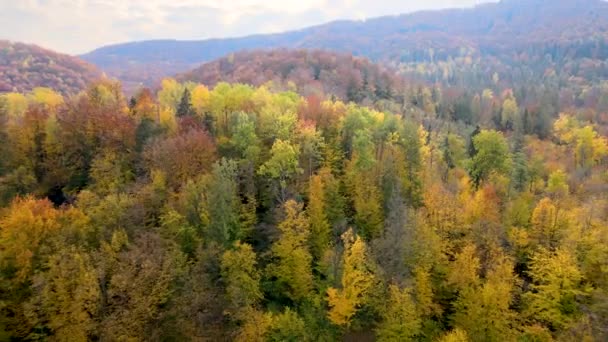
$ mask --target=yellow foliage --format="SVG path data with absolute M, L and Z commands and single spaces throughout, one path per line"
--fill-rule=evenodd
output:
M 455 261 L 451 265 L 447 280 L 449 284 L 450 284 L 461 290 L 475 286 L 479 283 L 480 260 L 476 255 L 476 248 L 472 245 L 466 245 L 456 257 Z
M 209 107 L 210 103 L 210 97 L 211 97 L 209 89 L 203 85 L 198 85 L 192 90 L 191 97 L 191 102 L 194 109 L 199 116 L 202 116 Z
M 173 110 L 165 107 L 166 108 L 161 109 L 159 115 L 160 124 L 166 128 L 169 132 L 173 133 L 177 132 L 177 122 L 175 116 L 175 114 Z
M 8 107 L 8 113 L 9 119 L 16 119 L 22 117 L 25 113 L 28 107 L 28 103 L 27 98 L 23 95 L 19 93 L 6 93 L 8 94 L 1 95 L 6 99 Z
M 468 342 L 470 341 L 466 332 L 466 331 L 463 330 L 459 328 L 455 328 L 437 340 L 437 342 Z
M 33 89 L 29 97 L 34 102 L 45 105 L 52 109 L 56 109 L 55 108 L 63 103 L 63 97 L 51 89 L 42 87 L 38 87 Z
M 247 319 L 239 330 L 236 341 L 259 342 L 266 342 L 267 340 L 266 336 L 272 325 L 273 318 L 271 314 L 262 312 L 255 310 L 249 310 L 245 316 Z
M 0 267 L 4 268 L 12 266 L 17 270 L 15 278 L 18 282 L 22 282 L 26 280 L 30 274 L 33 267 L 32 263 L 38 249 L 45 239 L 59 230 L 61 226 L 58 221 L 59 213 L 48 200 L 37 200 L 28 196 L 27 198 L 15 200 L 8 209 L 5 216 L 0 219 L 0 245 L 2 248 L 0 251 Z
M 353 234 L 352 229 L 349 229 L 342 237 L 344 242 L 345 248 L 343 259 L 344 264 L 341 282 L 341 289 L 331 288 L 327 289 L 329 308 L 328 317 L 335 325 L 344 325 L 349 326 L 353 317 L 361 306 L 366 302 L 368 293 L 374 282 L 374 276 L 369 267 L 367 253 L 367 247 L 364 241 L 360 237 Z

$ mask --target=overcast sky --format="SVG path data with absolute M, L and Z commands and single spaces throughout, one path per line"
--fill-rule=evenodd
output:
M 0 38 L 36 44 L 65 53 L 80 54 L 104 45 L 139 40 L 172 38 L 177 39 L 202 39 L 206 38 L 240 36 L 256 33 L 268 33 L 300 28 L 337 19 L 359 19 L 410 12 L 418 10 L 454 7 L 468 7 L 490 0 L 0 0 Z

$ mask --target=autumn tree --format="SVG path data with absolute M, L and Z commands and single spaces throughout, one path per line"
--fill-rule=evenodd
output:
M 552 329 L 562 329 L 572 322 L 579 311 L 577 297 L 585 294 L 581 285 L 583 278 L 573 255 L 566 250 L 562 249 L 551 251 L 544 249 L 539 249 L 532 257 L 528 273 L 533 280 L 532 291 L 525 293 L 523 298 L 525 305 L 524 313 L 529 320 L 545 324 Z
M 341 326 L 349 326 L 357 312 L 367 302 L 371 290 L 374 285 L 375 277 L 369 258 L 366 244 L 361 238 L 353 233 L 352 228 L 341 236 L 344 244 L 343 265 L 339 288 L 332 287 L 327 290 L 329 310 L 328 317 L 332 323 Z
M 222 255 L 221 264 L 221 274 L 226 287 L 226 296 L 232 310 L 246 314 L 247 310 L 253 308 L 263 297 L 260 287 L 260 274 L 256 267 L 256 256 L 251 246 L 238 242 L 234 245 L 234 249 L 228 250 Z
M 278 183 L 279 191 L 279 198 L 282 202 L 286 200 L 287 194 L 288 181 L 294 176 L 302 172 L 302 170 L 299 166 L 298 159 L 300 151 L 298 145 L 292 145 L 290 142 L 281 140 L 276 140 L 272 146 L 270 159 L 260 166 L 258 170 L 258 174 L 267 176 Z
M 35 295 L 30 304 L 38 308 L 35 313 L 41 324 L 45 323 L 51 332 L 51 338 L 60 341 L 89 341 L 92 337 L 97 326 L 96 318 L 98 313 L 101 296 L 97 275 L 92 261 L 89 255 L 72 247 L 52 255 L 49 259 L 47 271 L 37 276 L 34 282 Z
M 229 160 L 223 159 L 214 164 L 211 176 L 211 180 L 207 190 L 207 206 L 204 210 L 204 215 L 208 218 L 207 239 L 219 243 L 220 245 L 227 246 L 243 237 L 243 233 L 240 223 L 240 200 L 238 195 L 237 172 L 237 166 L 235 162 Z
M 331 235 L 332 231 L 325 212 L 327 206 L 331 204 L 327 203 L 326 194 L 325 183 L 324 179 L 329 175 L 329 170 L 323 169 L 319 174 L 315 175 L 310 179 L 309 188 L 309 201 L 306 212 L 307 212 L 310 222 L 310 227 L 311 231 L 310 238 L 310 246 L 312 255 L 316 260 L 320 259 L 325 251 L 329 246 L 331 239 Z
M 170 182 L 172 186 L 176 187 L 202 173 L 210 171 L 216 158 L 216 149 L 214 143 L 205 132 L 197 130 L 191 130 L 180 135 L 159 141 L 148 147 L 146 153 L 148 164 L 151 169 L 161 170 L 167 175 L 171 175 Z
M 507 173 L 510 167 L 510 154 L 508 144 L 502 134 L 496 131 L 489 130 L 483 130 L 473 138 L 473 142 L 476 152 L 471 161 L 469 171 L 475 185 L 479 186 L 482 182 L 487 180 L 494 173 Z
M 400 289 L 394 285 L 389 286 L 389 299 L 387 306 L 382 314 L 383 318 L 382 322 L 376 332 L 378 341 L 411 341 L 415 340 L 421 329 L 421 320 L 416 308 L 415 303 L 408 289 Z
M 276 289 L 277 293 L 295 302 L 299 302 L 307 297 L 312 289 L 313 284 L 312 271 L 312 258 L 308 246 L 308 241 L 310 233 L 310 223 L 306 213 L 302 210 L 302 206 L 293 200 L 288 200 L 283 206 L 285 213 L 285 218 L 278 226 L 280 233 L 278 240 L 271 246 L 272 261 L 267 268 L 267 274 L 269 279 L 273 281 L 273 285 Z

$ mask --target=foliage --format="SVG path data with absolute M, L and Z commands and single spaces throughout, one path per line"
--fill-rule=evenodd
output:
M 546 95 L 542 107 L 534 109 L 531 90 L 501 90 L 507 77 L 499 71 L 489 87 L 470 95 L 448 87 L 407 84 L 387 100 L 382 89 L 373 108 L 289 92 L 276 93 L 273 85 L 256 87 L 219 83 L 213 88 L 166 79 L 157 95 L 144 88 L 127 103 L 119 82 L 99 81 L 74 97 L 41 88 L 25 94 L 11 93 L 0 96 L 0 340 L 162 340 L 325 341 L 372 338 L 385 341 L 422 340 L 431 341 L 606 340 L 608 273 L 605 121 L 593 107 L 565 112 L 553 122 L 552 94 Z M 373 84 L 350 86 L 350 95 L 368 100 Z M 192 98 L 182 102 L 186 89 Z

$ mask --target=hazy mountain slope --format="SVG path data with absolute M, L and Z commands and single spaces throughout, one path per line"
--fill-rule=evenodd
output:
M 213 86 L 219 82 L 242 83 L 259 86 L 271 80 L 275 88 L 283 90 L 297 89 L 302 95 L 332 95 L 340 99 L 358 102 L 375 102 L 379 100 L 389 98 L 403 88 L 403 79 L 397 77 L 395 71 L 373 63 L 364 58 L 353 57 L 352 55 L 318 50 L 298 50 L 276 49 L 267 50 L 241 51 L 211 62 L 206 63 L 195 69 L 177 76 L 179 81 L 191 81 Z
M 58 53 L 33 45 L 4 41 L 0 41 L 0 92 L 14 91 L 26 92 L 36 87 L 50 87 L 64 94 L 75 93 L 82 89 L 90 82 L 102 76 L 101 72 L 94 66 L 75 57 Z
M 131 83 L 155 81 L 160 77 L 191 68 L 195 64 L 217 58 L 231 52 L 246 49 L 281 47 L 300 48 L 316 48 L 350 52 L 376 60 L 403 62 L 426 60 L 445 60 L 467 49 L 483 56 L 503 55 L 502 59 L 509 59 L 522 53 L 543 57 L 559 48 L 567 56 L 604 58 L 608 57 L 608 3 L 598 0 L 504 0 L 499 3 L 485 4 L 472 9 L 453 9 L 438 11 L 426 11 L 409 14 L 377 18 L 364 21 L 338 21 L 297 31 L 268 35 L 258 35 L 240 38 L 203 40 L 199 41 L 150 41 L 116 45 L 100 48 L 81 57 L 99 66 L 111 74 Z

